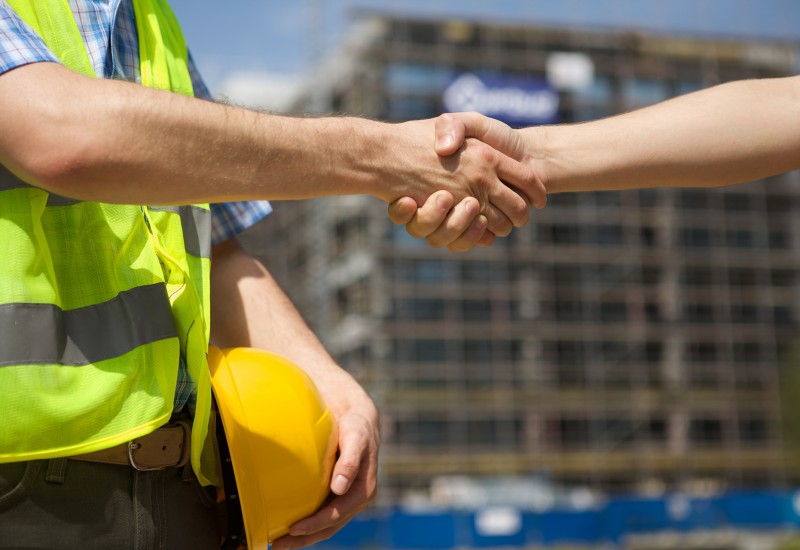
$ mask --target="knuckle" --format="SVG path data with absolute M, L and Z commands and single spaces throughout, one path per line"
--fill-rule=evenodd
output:
M 483 173 L 477 173 L 474 178 L 475 190 L 476 197 L 480 202 L 483 206 L 488 197 L 492 188 L 492 179 L 489 174 Z
M 520 227 L 528 223 L 529 219 L 529 208 L 527 202 L 520 197 L 519 200 L 515 200 L 511 208 L 511 218 L 513 221 L 515 226 Z
M 468 243 L 460 242 L 456 242 L 448 246 L 448 251 L 455 253 L 461 253 L 469 251 L 471 247 Z
M 513 227 L 510 221 L 506 219 L 497 220 L 492 229 L 493 232 L 496 236 L 505 237 L 509 235 Z
M 418 225 L 410 224 L 406 225 L 406 230 L 409 235 L 415 238 L 421 238 L 427 236 L 421 230 Z
M 396 211 L 389 211 L 389 217 L 390 221 L 397 225 L 403 225 L 409 222 L 413 215 L 411 215 Z
M 428 236 L 427 241 L 428 245 L 432 248 L 443 248 L 446 244 L 441 237 L 437 236 Z
M 483 146 L 478 149 L 478 154 L 481 160 L 485 163 L 492 166 L 496 165 L 498 161 L 498 156 L 496 150 L 488 146 Z
M 331 514 L 330 518 L 333 523 L 337 523 L 343 519 L 344 515 L 341 510 L 337 509 L 339 508 L 334 508 Z
M 338 468 L 339 472 L 347 476 L 352 478 L 357 474 L 359 470 L 360 462 L 350 457 L 340 459 L 338 464 Z

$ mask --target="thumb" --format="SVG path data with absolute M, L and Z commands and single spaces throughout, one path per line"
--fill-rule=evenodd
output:
M 457 114 L 451 114 L 447 113 L 439 116 L 435 120 L 435 148 L 437 153 L 441 156 L 449 156 L 456 152 L 462 145 L 467 136 L 467 128 L 463 119 Z
M 334 467 L 331 478 L 330 488 L 333 493 L 340 495 L 346 494 L 359 474 L 363 457 L 367 447 L 367 437 L 363 430 L 357 425 L 343 419 L 340 424 L 339 456 Z
M 525 145 L 517 131 L 502 122 L 476 112 L 464 112 L 460 113 L 447 113 L 435 118 L 436 152 L 441 156 L 446 156 L 454 153 L 463 145 L 465 138 L 475 138 L 494 148 L 514 160 L 521 161 L 526 157 Z

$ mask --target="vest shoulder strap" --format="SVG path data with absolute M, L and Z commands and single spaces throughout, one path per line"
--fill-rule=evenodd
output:
M 86 76 L 96 77 L 90 58 L 86 50 L 79 30 L 67 0 L 36 1 L 32 0 L 6 0 L 9 5 L 32 29 L 38 33 L 62 63 L 69 68 Z

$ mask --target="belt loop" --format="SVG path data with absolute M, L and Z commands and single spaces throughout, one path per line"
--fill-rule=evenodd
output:
M 67 466 L 67 458 L 56 458 L 48 460 L 48 464 L 45 477 L 45 481 L 49 483 L 62 484 L 65 482 L 65 478 Z

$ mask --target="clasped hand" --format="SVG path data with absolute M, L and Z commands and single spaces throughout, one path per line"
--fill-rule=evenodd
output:
M 547 199 L 544 183 L 533 169 L 533 163 L 518 132 L 503 123 L 476 113 L 453 113 L 441 115 L 435 120 L 435 150 L 440 156 L 444 166 L 453 173 L 458 165 L 468 162 L 472 153 L 490 167 L 488 174 L 477 178 L 473 193 L 462 198 L 449 189 L 437 190 L 421 202 L 410 196 L 403 196 L 388 205 L 389 218 L 396 224 L 404 225 L 411 236 L 425 239 L 431 247 L 445 247 L 454 252 L 463 252 L 478 246 L 490 246 L 497 236 L 507 236 L 514 227 L 521 227 L 527 223 L 529 206 L 544 207 Z

